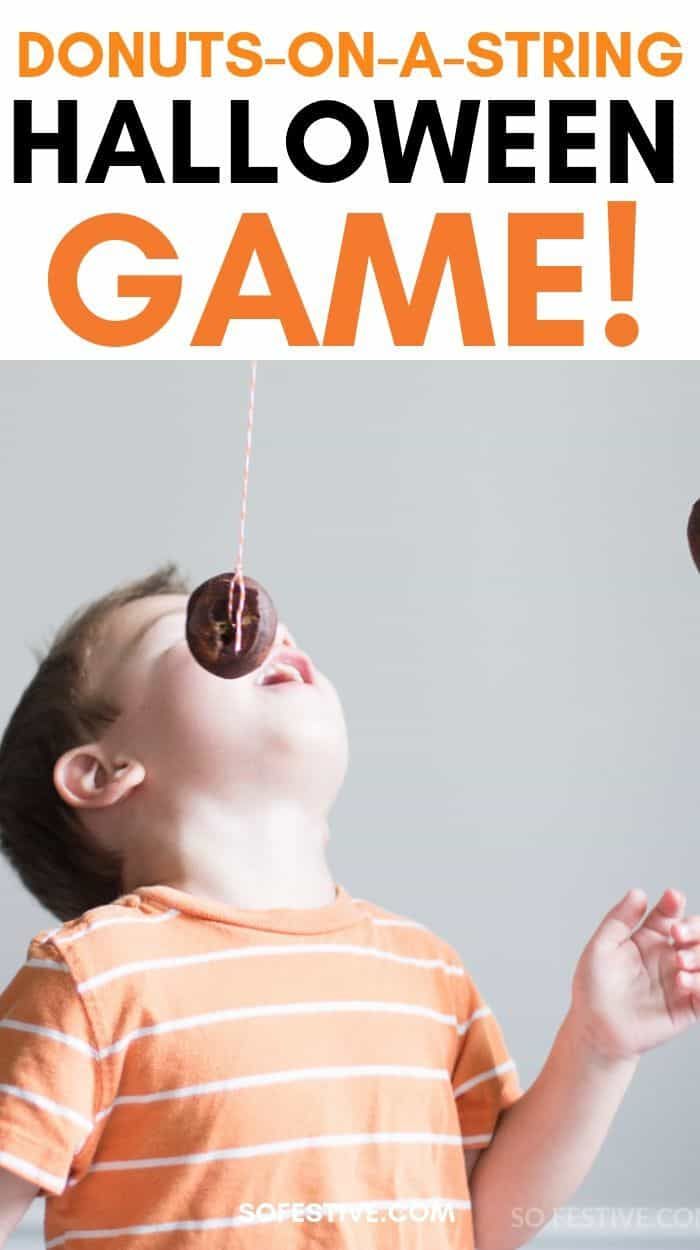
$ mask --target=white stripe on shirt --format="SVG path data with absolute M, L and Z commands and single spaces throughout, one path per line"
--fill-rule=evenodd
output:
M 370 1076 L 394 1077 L 424 1080 L 443 1080 L 450 1083 L 450 1073 L 445 1069 L 405 1065 L 358 1064 L 352 1065 L 283 1070 L 223 1079 L 158 1091 L 152 1093 L 117 1096 L 109 1107 L 99 1112 L 96 1118 L 100 1120 L 111 1113 L 112 1108 L 122 1105 L 150 1103 L 209 1094 L 217 1092 L 309 1080 L 348 1079 Z
M 57 971 L 66 972 L 70 972 L 69 965 L 64 961 L 59 961 L 47 959 L 30 958 L 24 961 L 23 967 L 39 967 L 51 969 Z
M 409 1003 L 368 1000 L 349 1000 L 329 1001 L 323 1000 L 315 1002 L 296 1002 L 223 1009 L 189 1017 L 177 1018 L 132 1030 L 117 1041 L 97 1052 L 97 1057 L 103 1059 L 128 1047 L 132 1041 L 149 1036 L 192 1028 L 205 1024 L 216 1023 L 235 1019 L 246 1020 L 262 1017 L 352 1012 L 369 1014 L 379 1013 L 415 1016 L 458 1027 L 455 1015 L 440 1012 L 431 1008 Z
M 0 1150 L 0 1165 L 6 1166 L 10 1171 L 17 1167 L 22 1171 L 24 1175 L 39 1184 L 47 1186 L 54 1185 L 65 1188 L 65 1177 L 59 1176 L 37 1167 L 28 1161 L 12 1153 Z
M 469 1079 L 454 1089 L 454 1095 L 455 1099 L 459 1097 L 472 1088 L 486 1080 L 490 1079 L 503 1073 L 515 1070 L 515 1062 L 511 1059 L 502 1063 Z
M 0 1093 L 9 1094 L 27 1102 L 38 1106 L 59 1116 L 70 1120 L 92 1133 L 93 1122 L 81 1114 L 41 1094 L 10 1084 L 0 1083 Z
M 455 1146 L 463 1147 L 463 1138 L 460 1134 L 400 1131 L 380 1132 L 373 1133 L 326 1134 L 295 1139 L 285 1139 L 245 1146 L 240 1146 L 174 1156 L 113 1160 L 92 1164 L 86 1171 L 85 1175 L 96 1172 L 149 1169 L 198 1164 L 227 1159 L 242 1159 L 279 1154 L 285 1154 L 315 1148 L 343 1147 L 370 1144 L 417 1144 Z
M 273 945 L 261 944 L 243 948 L 234 948 L 183 956 L 164 957 L 121 964 L 77 983 L 78 992 L 82 993 L 113 980 L 138 972 L 156 969 L 168 969 L 216 962 L 224 960 L 258 957 L 312 954 L 348 954 L 379 959 L 427 969 L 439 968 L 449 975 L 464 976 L 464 968 L 439 959 L 423 958 L 405 955 L 366 946 L 335 943 L 300 943 L 296 944 Z
M 0 1028 L 4 1028 L 31 1033 L 47 1037 L 90 1057 L 96 1059 L 100 1058 L 100 1053 L 82 1039 L 48 1027 L 19 1020 L 8 1017 L 0 1020 Z
M 0 1019 L 0 1027 L 27 1032 L 46 1037 L 90 1057 L 101 1061 L 127 1048 L 133 1041 L 146 1037 L 189 1029 L 236 1019 L 244 1020 L 281 1015 L 340 1013 L 344 1012 L 374 1014 L 381 1013 L 416 1016 L 429 1019 L 456 1028 L 458 1035 L 464 1035 L 474 1019 L 489 1014 L 489 1008 L 480 1008 L 467 1020 L 460 1023 L 454 1015 L 412 1003 L 352 1000 L 324 1001 L 317 1002 L 300 1002 L 232 1008 L 164 1021 L 133 1030 L 106 1047 L 97 1050 L 81 1039 L 48 1027 L 10 1018 Z
M 171 908 L 157 915 L 130 915 L 104 918 L 100 920 L 86 922 L 84 928 L 75 934 L 71 933 L 61 939 L 61 946 L 71 944 L 76 941 L 99 929 L 115 925 L 146 924 L 156 924 L 172 919 L 181 914 L 177 908 Z

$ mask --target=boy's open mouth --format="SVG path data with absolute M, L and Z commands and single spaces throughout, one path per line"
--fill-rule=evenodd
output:
M 255 680 L 255 684 L 263 686 L 277 686 L 285 684 L 293 684 L 310 685 L 314 684 L 315 676 L 313 666 L 309 658 L 303 653 L 295 649 L 285 648 L 278 648 L 272 654 L 260 670 Z

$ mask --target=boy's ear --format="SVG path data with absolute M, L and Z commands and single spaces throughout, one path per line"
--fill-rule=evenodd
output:
M 92 743 L 69 749 L 56 762 L 53 772 L 54 785 L 62 799 L 72 807 L 93 809 L 109 807 L 123 799 L 145 779 L 145 767 L 134 759 L 112 764 L 99 743 Z

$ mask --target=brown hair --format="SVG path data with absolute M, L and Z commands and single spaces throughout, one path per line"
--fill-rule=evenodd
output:
M 0 848 L 34 897 L 61 921 L 77 917 L 86 910 L 113 900 L 122 893 L 121 858 L 91 838 L 74 809 L 59 796 L 53 781 L 54 762 L 68 749 L 94 740 L 119 714 L 119 709 L 87 690 L 86 660 L 95 637 L 110 612 L 135 600 L 158 594 L 189 594 L 189 587 L 173 562 L 141 579 L 124 584 L 77 610 L 60 628 L 43 658 L 37 653 L 38 669 L 19 700 L 0 743 Z

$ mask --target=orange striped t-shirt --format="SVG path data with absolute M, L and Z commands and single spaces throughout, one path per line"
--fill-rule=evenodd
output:
M 26 960 L 0 995 L 0 1165 L 35 1182 L 45 1197 L 45 1244 L 111 1250 L 300 1250 L 471 1249 L 472 1222 L 463 1150 L 488 1146 L 500 1111 L 523 1093 L 499 1025 L 453 947 L 421 925 L 350 894 L 338 883 L 334 902 L 318 908 L 245 910 L 164 885 L 144 886 L 31 939 Z

